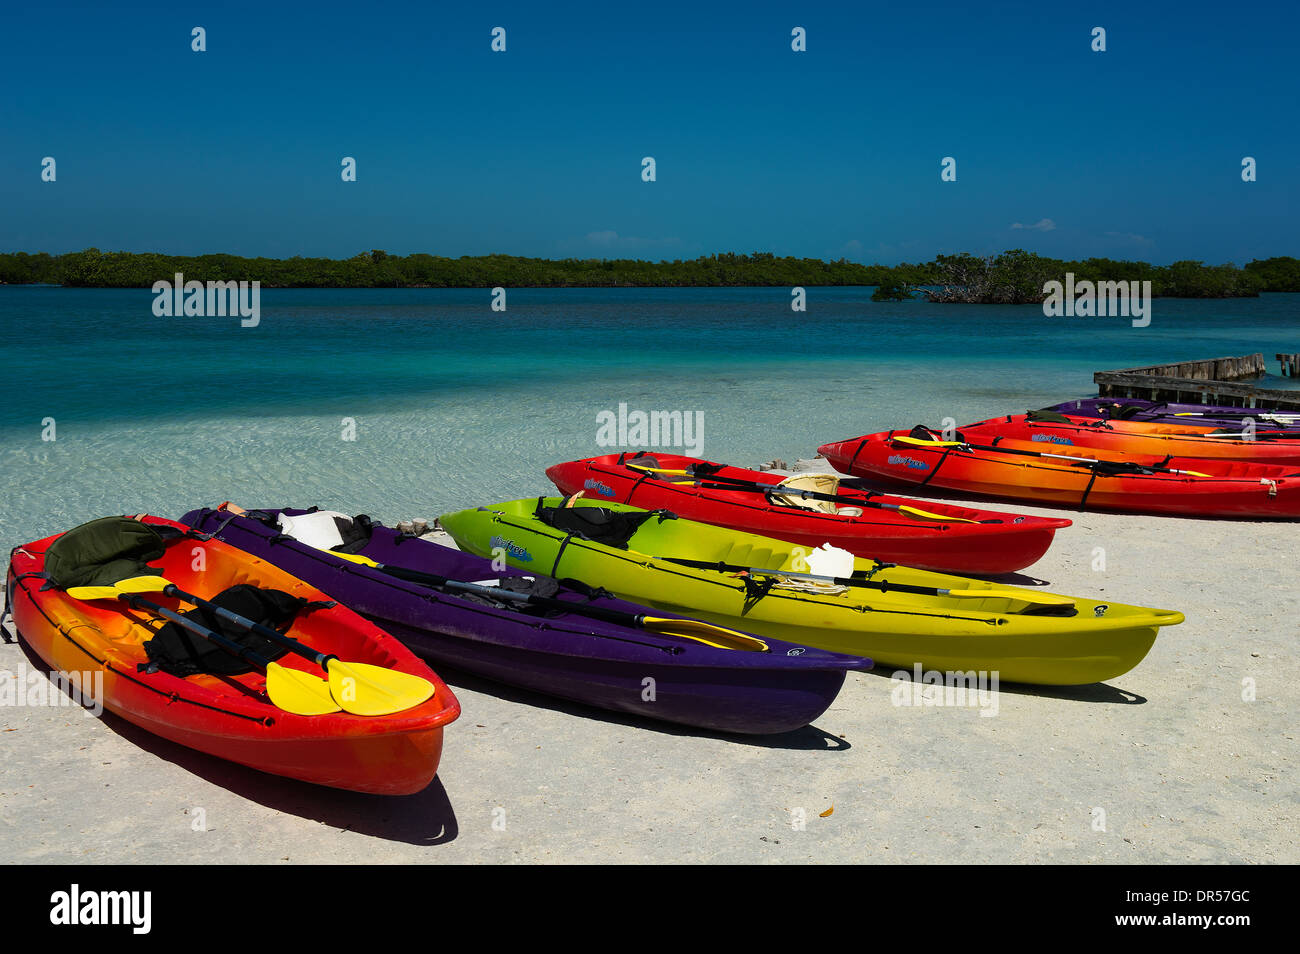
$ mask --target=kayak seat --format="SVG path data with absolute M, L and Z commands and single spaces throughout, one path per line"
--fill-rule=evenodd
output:
M 795 490 L 806 490 L 831 495 L 838 493 L 840 477 L 834 474 L 822 473 L 797 474 L 783 479 L 775 487 L 788 487 Z M 782 495 L 774 491 L 770 494 L 773 502 L 781 505 L 831 514 L 839 513 L 834 502 L 805 498 L 795 495 Z

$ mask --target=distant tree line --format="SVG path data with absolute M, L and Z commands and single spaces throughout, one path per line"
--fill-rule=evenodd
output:
M 1049 281 L 1065 282 L 1067 273 L 1072 274 L 1075 286 L 1082 282 L 1151 282 L 1151 295 L 1159 297 L 1204 298 L 1253 297 L 1263 292 L 1300 292 L 1300 259 L 1283 257 L 1252 261 L 1242 269 L 1233 264 L 1209 265 L 1189 259 L 1162 266 L 1135 261 L 1092 258 L 1080 261 L 1066 261 L 1048 258 L 1022 250 L 1011 250 L 995 256 L 978 257 L 969 254 L 941 255 L 929 265 L 935 270 L 923 293 L 931 301 L 977 303 L 1040 303 L 1045 299 L 1044 286 Z
M 251 258 L 229 255 L 172 256 L 155 253 L 104 252 L 93 248 L 61 255 L 18 253 L 0 253 L 0 284 L 50 283 L 76 287 L 148 287 L 181 272 L 188 281 L 259 281 L 263 287 L 315 287 L 338 288 L 401 287 L 830 286 L 879 286 L 878 300 L 903 300 L 919 288 L 934 301 L 1018 303 L 1043 301 L 1043 284 L 1073 271 L 1076 281 L 1151 281 L 1153 295 L 1172 297 L 1240 297 L 1269 292 L 1300 292 L 1300 260 L 1285 256 L 1253 261 L 1243 267 L 1184 261 L 1165 266 L 1098 258 L 1067 262 L 1016 249 L 995 256 L 941 255 L 931 262 L 890 266 L 778 256 L 768 253 L 707 255 L 695 259 L 654 262 L 634 259 L 543 259 L 498 255 L 451 258 L 420 253 L 400 257 L 377 249 L 346 259 L 306 258 Z

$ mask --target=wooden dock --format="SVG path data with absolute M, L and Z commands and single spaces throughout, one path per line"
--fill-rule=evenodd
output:
M 1263 353 L 1093 373 L 1099 396 L 1141 398 L 1151 400 L 1279 410 L 1300 410 L 1300 390 L 1263 389 L 1241 382 L 1263 376 L 1267 370 Z M 1300 376 L 1300 355 L 1277 354 L 1276 359 L 1283 364 L 1283 375 Z

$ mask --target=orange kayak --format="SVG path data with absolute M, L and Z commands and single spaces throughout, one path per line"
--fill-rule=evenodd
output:
M 937 488 L 971 494 L 1089 510 L 1104 510 L 1189 516 L 1264 519 L 1300 519 L 1300 468 L 1213 460 L 1147 455 L 1127 455 L 1087 448 L 991 436 L 981 441 L 978 430 L 962 429 L 949 441 L 923 427 L 907 431 L 887 431 L 824 446 L 819 450 L 837 470 L 894 485 Z
M 150 569 L 203 600 L 239 583 L 277 590 L 313 603 L 295 616 L 287 635 L 341 660 L 374 665 L 421 677 L 434 685 L 433 696 L 414 707 L 390 715 L 362 716 L 339 712 L 302 717 L 274 706 L 266 695 L 266 673 L 259 671 L 220 675 L 204 673 L 184 677 L 150 669 L 144 643 L 155 638 L 161 620 L 152 613 L 112 599 L 78 600 L 57 588 L 44 588 L 44 555 L 59 534 L 14 548 L 8 572 L 9 605 L 20 637 L 57 673 L 70 674 L 85 693 L 99 685 L 103 707 L 152 733 L 197 750 L 273 774 L 338 788 L 387 795 L 411 794 L 425 788 L 435 777 L 442 749 L 444 727 L 458 717 L 461 707 L 449 688 L 396 639 L 290 574 L 217 540 L 197 538 L 186 526 L 157 517 L 142 517 L 143 524 L 192 534 L 164 551 Z M 277 660 L 278 665 L 321 676 L 321 668 L 291 653 Z M 189 609 L 185 602 L 158 594 L 149 599 L 170 610 Z
M 1240 461 L 1249 463 L 1291 466 L 1300 464 L 1300 439 L 1288 438 L 1274 439 L 1261 432 L 1254 440 L 1214 437 L 1178 425 L 1068 417 L 1068 422 L 1041 420 L 1022 414 L 993 418 L 963 427 L 960 431 L 973 441 L 984 443 L 997 436 L 1049 445 L 1093 448 L 1124 453 Z

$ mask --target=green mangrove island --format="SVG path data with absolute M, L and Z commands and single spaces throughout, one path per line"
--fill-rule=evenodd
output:
M 1300 292 L 1300 260 L 1287 256 L 1252 261 L 1243 266 L 1185 261 L 1165 265 L 1101 258 L 1065 262 L 1018 249 L 984 257 L 970 254 L 939 255 L 931 262 L 888 266 L 771 255 L 722 253 L 692 259 L 654 262 L 636 259 L 542 259 L 502 255 L 446 257 L 420 253 L 402 256 L 374 250 L 345 259 L 295 257 L 283 259 L 216 254 L 177 256 L 154 253 L 106 252 L 93 248 L 71 253 L 0 253 L 0 283 L 119 288 L 148 287 L 181 273 L 187 281 L 259 281 L 263 287 L 330 288 L 563 287 L 876 286 L 873 300 L 904 300 L 922 295 L 932 301 L 1015 304 L 1043 302 L 1045 283 L 1073 274 L 1075 282 L 1150 281 L 1153 296 L 1204 298 L 1251 297 L 1264 292 Z

